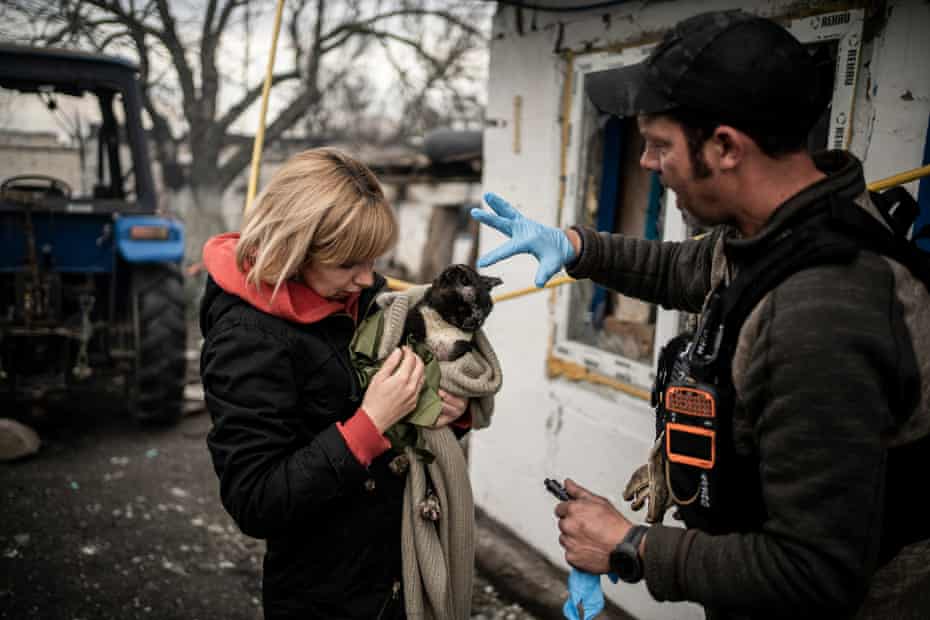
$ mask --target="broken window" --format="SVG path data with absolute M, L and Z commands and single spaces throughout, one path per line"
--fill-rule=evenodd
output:
M 643 141 L 634 119 L 608 117 L 600 122 L 590 118 L 592 127 L 584 146 L 584 161 L 579 179 L 579 211 L 576 223 L 601 231 L 620 233 L 626 236 L 661 240 L 663 207 L 662 187 L 656 175 L 641 168 L 639 162 Z M 656 321 L 656 306 L 643 301 L 620 295 L 603 287 L 587 282 L 572 287 L 570 315 L 580 318 L 568 324 L 567 337 L 644 364 L 650 364 L 653 356 Z

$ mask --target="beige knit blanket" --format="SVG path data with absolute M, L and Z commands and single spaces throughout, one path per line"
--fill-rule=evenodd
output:
M 409 620 L 467 620 L 470 616 L 474 572 L 475 532 L 474 505 L 466 462 L 461 447 L 448 426 L 440 429 L 420 429 L 426 447 L 436 458 L 428 466 L 418 459 L 411 448 L 407 449 L 409 468 L 403 503 L 402 532 L 402 562 L 406 615 Z M 502 376 L 499 362 L 484 332 L 480 330 L 474 336 L 475 348 L 456 360 L 440 363 L 440 387 L 449 393 L 468 398 L 473 430 L 488 426 L 493 412 L 494 396 L 501 386 Z M 379 359 L 383 359 L 399 344 L 407 313 L 424 296 L 427 286 L 418 286 L 399 292 L 384 293 L 376 299 L 384 312 L 384 328 L 378 352 Z M 439 519 L 434 521 L 423 518 L 420 507 L 430 490 L 439 502 Z

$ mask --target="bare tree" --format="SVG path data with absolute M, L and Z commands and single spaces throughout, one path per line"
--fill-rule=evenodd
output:
M 259 0 L 6 0 L 1 12 L 0 37 L 45 45 L 67 45 L 132 56 L 139 62 L 143 85 L 143 102 L 149 121 L 155 156 L 187 222 L 190 258 L 197 258 L 203 239 L 224 228 L 221 212 L 222 193 L 249 165 L 253 145 L 230 137 L 261 98 L 262 80 L 256 75 L 243 85 L 244 66 L 264 69 L 266 58 L 247 57 L 263 34 L 270 39 L 274 0 Z M 288 0 L 272 88 L 273 104 L 264 139 L 268 144 L 290 132 L 317 131 L 336 124 L 350 125 L 360 112 L 372 109 L 372 80 L 379 71 L 393 71 L 391 99 L 398 120 L 395 137 L 430 126 L 457 114 L 474 113 L 474 101 L 461 91 L 476 63 L 468 54 L 483 47 L 489 3 L 448 0 Z M 181 155 L 185 143 L 191 155 L 189 166 L 182 166 Z M 374 66 L 371 59 L 379 50 L 389 62 Z

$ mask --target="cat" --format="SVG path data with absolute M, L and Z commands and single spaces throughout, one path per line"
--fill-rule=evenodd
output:
M 421 300 L 410 309 L 405 321 L 402 341 L 406 341 L 408 333 L 416 341 L 426 344 L 438 361 L 453 361 L 473 349 L 473 334 L 481 327 L 493 308 L 493 301 L 490 294 L 492 288 L 503 283 L 500 278 L 480 275 L 475 269 L 463 264 L 455 264 L 447 267 L 434 279 Z

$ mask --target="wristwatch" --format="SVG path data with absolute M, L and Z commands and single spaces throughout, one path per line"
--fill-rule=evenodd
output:
M 635 525 L 629 529 L 623 539 L 609 556 L 609 562 L 610 570 L 622 580 L 629 583 L 637 583 L 643 578 L 643 567 L 642 560 L 639 554 L 639 547 L 642 540 L 649 528 L 644 525 Z

